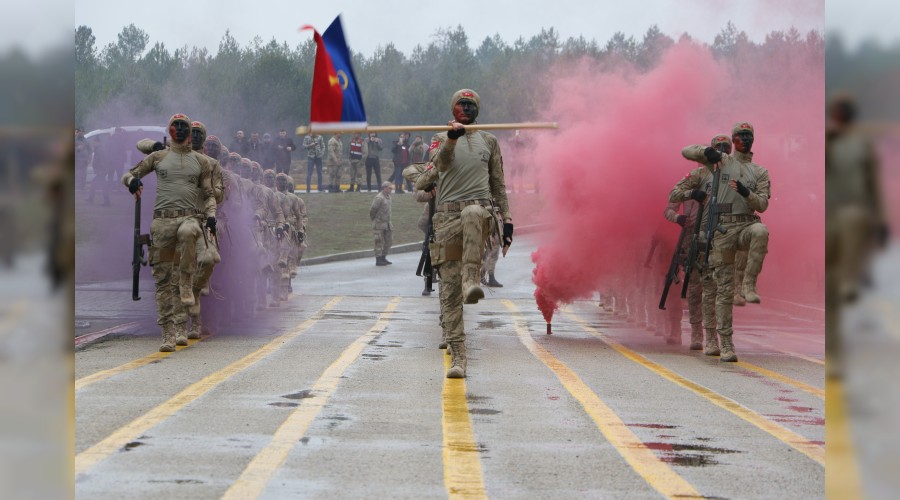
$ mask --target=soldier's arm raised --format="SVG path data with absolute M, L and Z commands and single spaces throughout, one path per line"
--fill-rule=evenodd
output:
M 155 166 L 165 153 L 161 151 L 152 153 L 144 158 L 134 167 L 125 173 L 122 178 L 123 183 L 127 188 L 134 177 L 139 179 L 148 174 L 155 169 Z
M 670 202 L 666 206 L 663 214 L 666 220 L 670 222 L 677 223 L 677 218 L 679 215 L 678 211 L 682 204 L 677 202 L 675 203 Z
M 432 139 L 432 145 L 437 141 L 437 146 L 433 149 L 432 160 L 436 169 L 440 172 L 445 172 L 450 168 L 455 158 L 455 146 L 458 140 L 447 138 L 445 133 L 443 134 L 436 134 Z
M 695 190 L 702 188 L 702 178 L 699 173 L 702 169 L 695 169 L 685 177 L 679 181 L 670 193 L 668 200 L 671 203 L 681 203 L 691 198 L 691 193 Z

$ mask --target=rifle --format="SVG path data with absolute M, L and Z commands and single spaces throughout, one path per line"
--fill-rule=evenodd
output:
M 679 259 L 686 232 L 686 226 L 682 226 L 669 268 L 666 275 L 664 288 L 659 303 L 659 309 L 664 310 L 669 290 L 673 282 L 677 284 L 680 282 L 678 275 L 678 270 L 680 266 L 680 259 Z
M 687 260 L 684 267 L 685 275 L 680 296 L 682 298 L 686 298 L 691 273 L 696 264 L 699 251 L 699 237 L 703 219 L 702 218 L 702 206 L 698 203 L 697 213 L 695 215 L 695 226 L 693 231 L 689 250 L 687 256 Z
M 435 199 L 434 195 L 430 201 L 429 199 L 428 206 L 427 235 L 422 246 L 422 254 L 419 261 L 416 272 L 416 276 L 424 276 L 425 282 L 425 290 L 429 292 L 432 291 L 433 278 L 434 272 L 431 260 L 430 249 L 430 244 L 434 242 L 435 238 L 435 234 L 432 220 L 435 210 Z M 433 184 L 430 190 L 433 191 L 434 187 Z
M 147 266 L 147 260 L 144 255 L 143 246 L 145 245 L 150 246 L 150 234 L 140 234 L 141 208 L 141 198 L 139 197 L 135 202 L 133 255 L 132 266 L 132 300 L 137 301 L 141 299 L 139 295 L 139 281 L 140 265 Z
M 651 246 L 648 252 L 648 254 L 643 267 L 650 269 L 651 265 L 652 258 L 655 252 L 655 250 L 659 243 L 660 239 L 654 237 L 651 242 Z
M 712 248 L 713 239 L 716 231 L 724 234 L 728 231 L 719 224 L 719 220 L 720 212 L 718 202 L 718 194 L 721 170 L 716 170 L 713 174 L 713 179 L 709 203 L 707 211 L 707 221 L 705 233 L 706 237 L 706 246 L 704 260 L 704 269 L 709 268 L 709 258 Z

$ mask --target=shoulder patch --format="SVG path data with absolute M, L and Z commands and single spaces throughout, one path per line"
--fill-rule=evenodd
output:
M 429 150 L 433 150 L 439 147 L 440 145 L 440 141 L 434 139 L 430 145 Z

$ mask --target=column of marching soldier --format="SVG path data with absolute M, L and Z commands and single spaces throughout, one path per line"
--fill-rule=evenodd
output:
M 149 260 L 155 282 L 158 320 L 164 339 L 159 351 L 168 352 L 201 336 L 201 296 L 212 294 L 222 298 L 222 318 L 252 314 L 267 307 L 276 307 L 292 293 L 291 278 L 295 276 L 305 247 L 307 214 L 304 202 L 294 194 L 294 180 L 284 173 L 261 169 L 259 164 L 226 149 L 215 135 L 207 137 L 206 126 L 178 113 L 169 120 L 168 134 L 172 141 L 168 145 L 148 139 L 139 142 L 136 147 L 147 156 L 122 177 L 123 182 L 137 199 L 143 191 L 141 177 L 156 172 L 157 189 L 150 232 Z M 224 257 L 229 264 L 213 275 L 213 269 Z
M 663 215 L 668 221 L 681 225 L 683 236 L 671 252 L 659 251 L 657 266 L 651 266 L 654 248 L 665 245 L 658 230 L 643 269 L 637 271 L 638 282 L 663 283 L 657 271 L 668 267 L 667 281 L 671 282 L 681 266 L 688 273 L 686 290 L 691 330 L 690 350 L 702 350 L 707 356 L 719 356 L 722 362 L 737 362 L 733 339 L 732 314 L 734 306 L 761 302 L 756 286 L 768 248 L 768 230 L 757 214 L 767 210 L 770 196 L 769 171 L 753 162 L 754 127 L 745 121 L 733 125 L 731 136 L 724 134 L 713 137 L 709 146 L 695 145 L 684 147 L 682 157 L 702 165 L 688 173 L 671 191 Z M 666 337 L 666 344 L 681 345 L 682 305 L 676 301 L 666 308 L 667 287 L 660 300 L 659 309 L 666 309 L 666 313 L 656 310 L 655 298 L 646 294 L 660 291 L 661 286 L 633 286 L 629 289 L 618 283 L 613 283 L 601 293 L 601 307 L 640 322 L 647 320 L 649 328 Z M 692 244 L 697 248 L 693 253 L 689 251 Z

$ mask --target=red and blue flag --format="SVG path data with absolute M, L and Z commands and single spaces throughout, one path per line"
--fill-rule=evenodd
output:
M 311 25 L 303 26 L 301 30 L 312 29 L 317 47 L 312 88 L 311 116 L 310 117 L 311 125 L 321 129 L 326 129 L 330 126 L 344 128 L 358 126 L 363 129 L 367 124 L 365 112 L 359 87 L 352 67 L 350 54 L 345 40 L 340 16 L 338 16 L 321 36 Z

